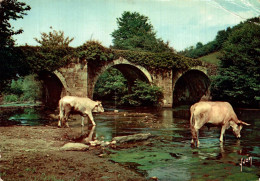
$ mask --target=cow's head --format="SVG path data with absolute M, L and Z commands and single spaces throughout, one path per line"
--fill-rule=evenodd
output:
M 104 112 L 104 109 L 101 102 L 100 101 L 96 101 L 96 104 L 92 111 L 93 112 Z
M 251 125 L 240 120 L 238 120 L 238 124 L 233 121 L 230 121 L 230 125 L 232 128 L 232 130 L 236 137 L 239 138 L 241 137 L 240 133 L 243 127 L 243 125 Z

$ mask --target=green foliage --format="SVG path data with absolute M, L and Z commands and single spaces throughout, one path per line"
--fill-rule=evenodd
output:
M 16 30 L 11 26 L 10 21 L 19 19 L 26 15 L 26 11 L 30 10 L 30 6 L 28 6 L 24 3 L 23 2 L 19 2 L 16 0 L 3 0 L 1 1 L 0 2 L 0 89 L 4 87 L 2 86 L 6 83 L 9 78 L 9 80 L 16 76 L 17 72 L 21 72 L 19 71 L 23 69 L 22 63 L 17 55 L 17 51 L 16 53 L 14 47 L 15 42 L 11 36 L 16 35 L 22 33 L 23 31 L 22 29 Z
M 42 86 L 41 82 L 36 79 L 35 75 L 29 75 L 24 78 L 22 88 L 23 93 L 20 99 L 22 101 L 35 101 L 40 99 L 42 95 Z
M 74 52 L 73 48 L 69 48 L 69 43 L 73 41 L 73 38 L 70 39 L 69 37 L 64 37 L 64 33 L 63 31 L 59 31 L 53 30 L 52 32 L 46 33 L 41 33 L 41 38 L 40 40 L 36 38 L 35 39 L 35 40 L 42 45 L 40 47 L 36 47 L 26 46 L 20 47 L 21 54 L 23 57 L 24 62 L 28 67 L 32 74 L 33 73 L 38 73 L 42 71 L 48 71 L 52 72 L 60 67 L 67 65 L 69 61 L 69 57 L 68 56 L 74 55 L 73 52 Z
M 21 79 L 16 80 L 18 81 L 12 80 L 10 88 L 11 93 L 15 94 L 19 96 L 23 93 L 22 88 L 23 85 L 22 84 L 23 80 Z
M 219 50 L 217 41 L 215 40 L 213 41 L 212 41 L 204 45 L 200 42 L 197 43 L 196 47 L 190 46 L 192 47 L 187 48 L 183 51 L 180 51 L 179 54 L 182 55 L 192 58 L 199 58 L 199 57 L 207 55 L 211 53 Z
M 1 1 L 0 2 L 0 20 L 1 18 L 0 25 L 0 49 L 2 49 L 4 47 L 9 47 L 9 48 L 14 46 L 14 41 L 12 38 L 13 35 L 19 34 L 23 32 L 23 30 L 21 29 L 15 31 L 13 27 L 11 25 L 9 21 L 12 20 L 16 20 L 24 17 L 22 16 L 27 14 L 24 12 L 27 11 L 31 9 L 29 5 L 28 7 L 25 3 L 17 1 L 18 0 L 3 0 Z
M 103 100 L 110 99 L 110 101 L 112 97 L 117 100 L 118 99 L 124 95 L 127 94 L 127 81 L 123 76 L 121 72 L 114 68 L 110 68 L 100 76 L 96 84 L 94 92 L 95 92 L 94 98 L 95 97 L 97 98 L 95 99 Z
M 123 76 L 118 70 L 114 68 L 110 68 L 109 70 L 102 74 L 95 86 L 95 96 L 94 94 L 95 99 L 104 100 L 111 100 L 112 97 L 119 105 L 136 106 L 157 106 L 160 101 L 162 100 L 163 96 L 162 90 L 158 87 L 141 81 L 140 80 L 136 80 L 134 86 L 131 87 L 131 92 L 132 93 L 128 94 L 128 90 L 127 81 Z
M 217 99 L 226 100 L 231 102 L 234 104 L 252 106 L 257 106 L 257 97 L 259 97 L 260 91 L 260 49 L 259 51 L 260 43 L 260 28 L 259 24 L 255 24 L 251 22 L 246 22 L 240 24 L 235 27 L 232 32 L 229 36 L 227 41 L 223 45 L 223 56 L 219 59 L 221 59 L 221 64 L 219 70 L 219 75 L 213 78 L 212 89 L 213 98 Z M 259 23 L 259 19 L 256 19 L 256 22 Z
M 169 42 L 165 43 L 160 39 L 156 39 L 156 34 L 151 23 L 149 22 L 149 18 L 136 12 L 130 13 L 132 12 L 125 11 L 120 18 L 117 18 L 118 29 L 113 31 L 111 35 L 112 35 L 113 39 L 113 48 L 117 49 L 126 50 L 142 51 L 159 52 L 173 52 L 173 49 L 169 47 Z
M 27 75 L 29 76 L 21 77 L 17 80 L 12 80 L 11 84 L 9 85 L 9 89 L 6 90 L 4 96 L 4 102 L 16 102 L 21 101 L 19 102 L 30 101 L 36 101 L 41 99 L 42 94 L 41 89 L 42 89 L 42 85 L 40 81 L 37 80 L 35 75 Z
M 53 31 L 51 31 L 48 33 L 41 33 L 41 39 L 33 38 L 43 47 L 48 47 L 52 48 L 61 47 L 68 47 L 70 43 L 75 39 L 73 38 L 65 37 L 63 31 L 60 31 L 52 30 L 52 27 L 49 28 Z
M 49 71 L 51 72 L 63 66 L 67 65 L 70 61 L 71 60 L 66 57 L 71 54 L 73 55 L 73 48 L 67 47 L 40 47 L 22 46 L 24 47 L 19 47 L 21 51 L 21 56 L 23 56 L 23 60 L 26 65 L 27 65 L 29 70 L 33 73 L 38 73 L 42 71 Z
M 211 63 L 209 64 L 219 65 L 220 61 L 219 57 L 222 55 L 220 51 L 216 52 L 215 52 L 205 56 L 199 58 L 199 60 L 202 60 L 200 61 Z
M 216 38 L 215 37 L 216 42 L 216 46 L 217 44 L 216 49 L 218 50 L 222 48 L 225 41 L 227 41 L 227 40 L 229 36 L 232 31 L 232 30 L 229 26 L 226 30 L 222 30 L 218 32 Z
M 11 95 L 5 95 L 3 100 L 5 101 L 3 102 L 17 102 L 19 100 L 19 96 L 14 94 L 9 94 Z
M 209 42 L 208 43 L 204 45 L 200 42 L 199 41 L 196 45 L 196 47 L 192 46 L 188 48 L 187 47 L 184 51 L 180 51 L 179 54 L 192 58 L 198 58 L 209 54 L 220 50 L 222 47 L 224 43 L 228 38 L 229 34 L 233 31 L 232 30 L 229 26 L 226 30 L 220 30 L 217 34 L 214 40 Z
M 132 93 L 129 94 L 122 97 L 121 104 L 135 106 L 158 106 L 158 102 L 159 103 L 162 101 L 163 95 L 161 88 L 153 85 L 149 85 L 149 84 L 139 80 L 136 80 L 134 85 L 132 88 Z
M 88 41 L 81 46 L 77 48 L 77 56 L 78 56 L 80 60 L 85 60 L 90 63 L 93 64 L 99 65 L 99 63 L 101 63 L 105 61 L 112 60 L 114 56 L 111 50 L 102 46 L 100 42 L 96 41 Z
M 53 71 L 72 62 L 88 62 L 89 65 L 97 67 L 102 65 L 103 62 L 110 61 L 117 59 L 121 57 L 129 61 L 145 67 L 150 70 L 159 71 L 165 72 L 174 69 L 182 69 L 184 70 L 194 66 L 202 65 L 202 61 L 185 57 L 170 52 L 156 53 L 140 51 L 116 50 L 104 47 L 97 41 L 89 41 L 84 44 L 76 49 L 68 47 L 58 47 L 54 48 L 46 47 L 35 47 L 27 46 L 19 47 L 20 51 L 20 56 L 23 57 L 24 63 L 28 66 L 32 73 L 36 73 L 42 71 Z
M 168 52 L 162 53 L 155 53 L 145 52 L 129 51 L 117 50 L 113 50 L 116 58 L 122 57 L 132 62 L 143 66 L 150 70 L 154 70 L 161 71 L 166 72 L 164 71 L 175 69 L 181 69 L 185 70 L 193 66 L 195 66 L 202 65 L 202 61 L 185 57 L 172 53 L 166 53 Z

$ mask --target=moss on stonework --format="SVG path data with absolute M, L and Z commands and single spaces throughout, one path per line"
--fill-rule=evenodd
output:
M 48 48 L 28 46 L 17 47 L 20 51 L 21 55 L 23 59 L 29 66 L 33 72 L 37 72 L 45 70 L 49 71 L 53 71 L 59 68 L 67 65 L 72 62 L 78 63 L 82 63 L 87 62 L 93 66 L 99 67 L 104 63 L 108 61 L 112 61 L 117 59 L 121 57 L 131 62 L 142 66 L 150 70 L 161 71 L 166 72 L 172 70 L 172 69 L 185 70 L 189 69 L 190 67 L 202 65 L 202 61 L 181 56 L 174 53 L 153 53 L 144 51 L 140 51 L 118 50 L 107 48 L 103 46 L 97 41 L 89 41 L 84 44 L 76 48 L 66 47 Z

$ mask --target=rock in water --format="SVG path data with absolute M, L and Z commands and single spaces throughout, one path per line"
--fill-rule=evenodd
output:
M 80 143 L 68 143 L 66 144 L 60 148 L 60 150 L 67 151 L 84 151 L 88 149 L 89 147 L 90 146 Z
M 146 140 L 151 137 L 151 134 L 149 133 L 144 133 L 146 134 L 141 133 L 139 134 L 130 135 L 126 136 L 121 136 L 115 137 L 111 140 L 116 141 L 116 143 L 120 143 L 132 141 L 137 141 Z

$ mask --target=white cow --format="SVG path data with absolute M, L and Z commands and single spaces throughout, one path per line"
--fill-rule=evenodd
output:
M 88 98 L 79 97 L 73 96 L 66 96 L 62 98 L 61 98 L 59 102 L 59 116 L 58 127 L 61 127 L 63 124 L 65 127 L 69 127 L 68 120 L 70 113 L 75 112 L 81 115 L 82 117 L 82 128 L 84 125 L 84 118 L 87 114 L 89 118 L 94 126 L 96 125 L 96 124 L 92 115 L 92 112 L 104 112 L 103 106 L 102 105 L 100 101 L 94 101 Z
M 233 132 L 237 138 L 241 138 L 240 132 L 242 128 L 242 125 L 251 125 L 238 119 L 231 105 L 227 102 L 217 102 L 205 101 L 201 101 L 191 106 L 190 111 L 191 115 L 190 120 L 190 125 L 192 137 L 192 142 L 190 143 L 199 145 L 198 133 L 199 129 L 205 124 L 208 123 L 214 124 L 212 125 L 222 126 L 221 131 L 220 138 L 220 142 L 223 142 L 223 136 L 225 132 L 225 130 L 229 128 L 231 125 Z

